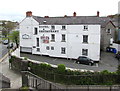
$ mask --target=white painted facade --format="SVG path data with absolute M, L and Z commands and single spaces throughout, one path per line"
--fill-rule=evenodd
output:
M 97 24 L 91 24 L 87 25 L 88 27 L 88 29 L 86 30 L 84 30 L 84 26 L 87 24 L 73 25 L 54 25 L 55 27 L 55 29 L 51 29 L 51 26 L 53 25 L 40 25 L 34 18 L 30 17 L 26 17 L 20 24 L 20 43 L 21 51 L 26 52 L 30 52 L 33 54 L 48 55 L 54 57 L 71 58 L 76 59 L 80 56 L 82 56 L 83 49 L 87 50 L 87 54 L 86 56 L 96 61 L 99 61 L 100 57 L 100 37 L 101 25 Z M 88 35 L 88 43 L 83 43 L 83 35 Z M 51 41 L 51 34 L 54 34 L 55 36 L 55 42 Z M 46 37 L 48 43 L 43 43 L 43 37 Z M 61 52 L 61 48 L 65 48 L 65 53 L 62 54 Z M 65 35 L 65 41 L 62 41 L 62 34 Z M 39 45 L 37 48 L 37 39 L 35 38 L 39 38 Z M 35 34 L 35 28 L 37 28 L 37 34 Z M 66 28 L 67 29 L 62 29 L 62 26 L 65 26 Z M 36 49 L 39 48 L 39 50 Z M 51 48 L 52 46 L 52 50 Z

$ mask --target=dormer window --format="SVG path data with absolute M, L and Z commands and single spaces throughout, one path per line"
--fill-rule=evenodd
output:
M 84 25 L 84 29 L 85 31 L 88 30 L 88 25 Z
M 66 30 L 66 26 L 64 24 L 62 27 L 62 30 Z
M 52 24 L 51 29 L 55 30 L 55 26 L 53 25 Z

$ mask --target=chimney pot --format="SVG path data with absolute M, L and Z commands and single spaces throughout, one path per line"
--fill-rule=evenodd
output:
M 97 17 L 99 17 L 100 13 L 101 12 L 97 11 Z
M 26 17 L 31 17 L 32 16 L 32 12 L 31 11 L 27 11 L 26 13 Z
M 49 16 L 44 16 L 45 18 L 49 18 Z
M 73 16 L 76 17 L 76 12 L 75 13 L 74 11 Z
M 67 15 L 64 15 L 64 17 L 67 17 Z

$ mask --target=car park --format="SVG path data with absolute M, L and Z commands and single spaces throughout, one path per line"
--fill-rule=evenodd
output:
M 80 64 L 84 64 L 91 65 L 91 67 L 94 63 L 95 62 L 91 59 L 87 57 L 83 56 L 79 56 L 77 60 L 76 59 L 76 63 Z

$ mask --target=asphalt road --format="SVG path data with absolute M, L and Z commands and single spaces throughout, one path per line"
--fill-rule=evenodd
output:
M 7 45 L 2 45 L 4 44 L 0 43 L 0 58 L 1 58 L 6 54 L 8 53 Z
M 117 70 L 118 62 L 118 60 L 113 56 L 116 56 L 112 53 L 108 53 L 104 52 L 101 54 L 101 59 L 98 67 L 96 66 L 92 66 L 81 64 L 77 64 L 76 65 L 75 60 L 70 60 L 58 58 L 53 58 L 45 56 L 35 55 L 24 53 L 19 54 L 22 56 L 20 57 L 26 57 L 30 59 L 42 62 L 47 62 L 47 63 L 56 65 L 61 64 L 65 64 L 66 66 L 66 67 L 78 69 L 88 70 L 99 71 L 107 70 L 113 72 Z

